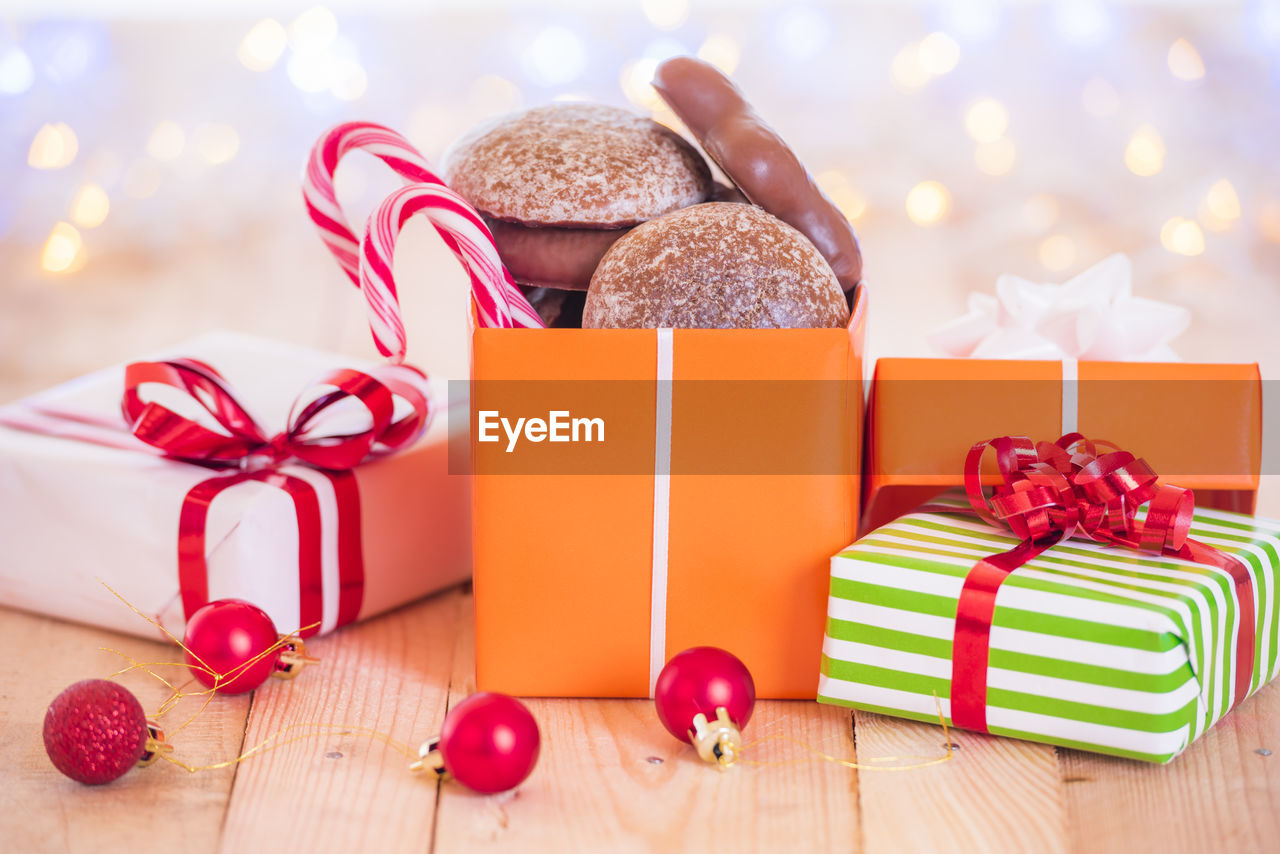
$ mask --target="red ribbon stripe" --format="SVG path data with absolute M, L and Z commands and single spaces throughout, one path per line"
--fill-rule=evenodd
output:
M 987 688 L 991 630 L 999 588 L 1011 573 L 1045 551 L 1074 536 L 1086 537 L 1099 543 L 1182 559 L 1225 570 L 1233 580 L 1239 626 L 1236 635 L 1234 705 L 1249 695 L 1255 663 L 1256 604 L 1253 580 L 1244 561 L 1188 537 L 1195 507 L 1192 491 L 1160 482 L 1148 465 L 1132 454 L 1072 432 L 1055 441 L 1036 444 L 1026 437 L 1002 437 L 975 444 L 966 457 L 964 483 L 970 511 L 994 527 L 1007 527 L 1022 540 L 1014 548 L 979 560 L 966 576 L 958 601 L 954 634 L 950 701 L 953 725 L 987 733 Z M 988 496 L 981 483 L 981 465 L 989 450 L 994 454 L 1001 481 Z M 958 508 L 930 505 L 925 510 L 955 513 Z M 1138 519 L 1138 510 L 1147 504 L 1146 519 Z M 1099 455 L 1099 446 L 1111 449 Z
M 426 430 L 429 414 L 424 375 L 409 366 L 383 366 L 366 373 L 347 369 L 328 372 L 318 379 L 315 391 L 296 400 L 285 430 L 268 437 L 214 368 L 191 358 L 133 364 L 126 367 L 122 412 L 134 436 L 169 456 L 213 468 L 235 468 L 200 482 L 185 495 L 178 524 L 178 574 L 185 616 L 208 602 L 207 527 L 210 505 L 222 492 L 252 480 L 286 492 L 294 506 L 298 537 L 298 578 L 300 622 L 307 637 L 317 632 L 324 617 L 322 525 L 318 494 L 307 480 L 281 468 L 292 459 L 310 465 L 331 483 L 337 507 L 338 602 L 336 626 L 356 620 L 363 602 L 364 578 L 360 499 L 355 477 L 349 470 L 371 456 L 393 453 L 410 445 Z M 321 422 L 345 401 L 359 405 L 367 416 L 368 427 L 350 432 L 324 433 Z M 151 397 L 157 385 L 188 399 L 186 408 L 203 412 L 214 425 L 181 413 Z M 407 414 L 396 418 L 395 399 L 407 402 Z

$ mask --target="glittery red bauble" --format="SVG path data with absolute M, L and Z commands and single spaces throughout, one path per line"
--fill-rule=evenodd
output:
M 145 714 L 139 702 L 129 690 L 113 682 L 93 678 L 73 684 L 56 697 L 47 709 L 43 727 L 43 739 L 48 756 L 56 768 L 66 776 L 85 784 L 98 785 L 113 781 L 135 766 L 145 751 L 149 733 Z
M 669 732 L 686 743 L 691 741 L 689 734 L 695 715 L 702 713 L 710 720 L 715 719 L 717 707 L 724 707 L 729 717 L 740 729 L 745 727 L 752 713 L 755 700 L 755 688 L 752 676 L 742 661 L 732 654 L 718 647 L 702 646 L 688 649 L 671 658 L 661 672 L 655 684 L 655 703 L 659 719 Z
M 489 692 L 482 692 L 467 697 L 451 710 L 446 717 L 440 736 L 439 748 L 447 771 L 462 784 L 479 793 L 494 793 L 512 789 L 528 777 L 536 764 L 540 747 L 539 731 L 533 716 L 521 702 L 507 695 Z
M 278 654 L 262 654 L 278 642 L 279 635 L 271 619 L 263 610 L 248 602 L 237 599 L 224 599 L 211 602 L 198 609 L 188 620 L 184 642 L 188 650 L 186 660 L 198 680 L 208 687 L 215 687 L 215 677 L 203 669 L 202 665 L 224 676 L 235 674 L 216 686 L 219 693 L 236 694 L 252 691 L 263 683 L 275 670 Z M 253 659 L 253 664 L 241 667 Z

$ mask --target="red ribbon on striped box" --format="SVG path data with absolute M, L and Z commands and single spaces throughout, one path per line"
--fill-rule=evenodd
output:
M 990 636 L 997 592 L 1008 575 L 1041 553 L 1077 535 L 1110 545 L 1187 560 L 1225 570 L 1234 582 L 1239 612 L 1236 653 L 1235 705 L 1247 696 L 1253 675 L 1255 656 L 1255 591 L 1249 570 L 1242 560 L 1188 537 L 1195 501 L 1191 490 L 1158 482 L 1158 478 L 1145 461 L 1107 443 L 1070 433 L 1053 442 L 1034 443 L 1028 437 L 1002 437 L 974 444 L 966 456 L 964 483 L 970 507 L 966 509 L 994 527 L 1007 527 L 1023 540 L 1017 546 L 978 561 L 966 577 L 958 600 L 953 647 L 950 704 L 954 726 L 987 732 L 986 706 Z M 988 451 L 994 452 L 1001 481 L 988 497 L 982 485 L 981 464 Z M 922 511 L 957 512 L 956 506 L 928 505 Z M 1139 519 L 1137 510 L 1147 504 L 1146 518 Z

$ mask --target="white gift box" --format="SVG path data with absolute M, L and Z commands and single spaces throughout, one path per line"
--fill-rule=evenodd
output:
M 113 595 L 104 584 L 180 638 L 185 624 L 178 572 L 179 515 L 189 489 L 219 472 L 139 450 L 130 450 L 0 426 L 0 604 L 137 635 L 154 636 L 158 632 Z M 466 419 L 449 419 L 444 381 L 430 383 L 434 416 L 424 436 L 406 451 L 368 461 L 353 470 L 359 493 L 364 585 L 357 618 L 364 619 L 465 580 L 471 576 L 469 475 L 449 472 L 449 424 L 465 431 Z M 226 490 L 211 506 L 206 533 L 209 599 L 243 598 L 267 610 L 282 634 L 301 628 L 297 518 L 289 495 L 265 483 L 249 481 Z M 174 348 L 161 357 L 194 357 L 214 367 L 268 433 L 283 429 L 291 406 L 311 381 L 328 369 L 365 367 L 359 360 L 235 333 L 214 332 Z M 82 377 L 0 410 L 18 416 L 33 405 L 119 418 L 125 366 L 117 366 Z M 334 487 L 324 472 L 288 463 L 279 470 L 306 480 L 317 490 L 321 514 L 322 633 L 338 626 L 339 592 Z

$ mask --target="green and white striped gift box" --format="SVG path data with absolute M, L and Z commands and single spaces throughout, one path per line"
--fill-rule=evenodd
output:
M 1168 762 L 1230 710 L 1232 701 L 1238 620 L 1232 580 L 1225 571 L 1179 559 L 1156 557 L 1073 538 L 1015 570 L 998 590 L 990 640 L 987 718 L 990 733 L 1157 762 Z M 968 515 L 916 512 L 877 529 L 832 559 L 830 596 L 818 701 L 926 721 L 938 721 L 935 692 L 949 723 L 952 639 L 958 598 L 965 576 L 978 559 L 1011 548 L 1018 540 Z M 1243 559 L 1253 579 L 1256 605 L 1256 652 L 1251 694 L 1277 674 L 1277 572 L 1280 567 L 1280 522 L 1197 508 L 1191 536 Z

